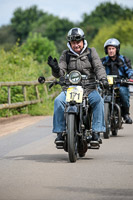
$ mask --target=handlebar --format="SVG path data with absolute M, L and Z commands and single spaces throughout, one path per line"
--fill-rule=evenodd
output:
M 114 81 L 116 85 L 117 84 L 120 84 L 133 85 L 133 83 L 132 79 L 119 79 Z
M 45 81 L 45 78 L 43 77 L 39 77 L 38 80 L 38 82 L 42 84 L 45 83 L 50 83 L 49 88 L 50 89 L 55 85 L 59 84 L 61 86 L 65 86 L 69 87 L 67 86 L 71 85 L 69 81 L 68 83 L 67 80 L 62 80 L 61 78 L 58 82 L 56 79 L 52 81 Z M 123 85 L 121 84 L 126 85 L 133 85 L 133 80 L 131 79 L 122 79 L 116 78 L 115 80 L 114 78 L 114 83 L 112 85 L 120 84 Z M 96 80 L 95 82 L 81 84 L 83 83 L 80 84 L 83 86 L 96 85 L 100 85 L 101 88 L 104 89 L 102 81 Z
M 69 84 L 65 82 L 57 81 L 57 80 L 55 80 L 49 85 L 49 89 L 51 89 L 54 85 L 57 85 L 57 84 L 61 86 L 66 86 L 67 87 L 71 85 L 74 85 L 74 84 L 70 84 L 70 83 Z M 101 83 L 100 81 L 96 80 L 95 82 L 92 82 L 92 83 L 87 83 L 87 84 L 84 84 L 84 86 L 89 86 L 89 85 L 97 85 Z M 47 83 L 49 83 L 49 81 L 46 81 Z M 76 85 L 76 84 L 75 85 Z M 78 85 L 78 84 L 77 85 Z
M 59 81 L 55 80 L 49 85 L 49 89 L 50 89 L 55 85 L 59 84 Z M 48 83 L 50 82 L 48 81 L 47 81 Z

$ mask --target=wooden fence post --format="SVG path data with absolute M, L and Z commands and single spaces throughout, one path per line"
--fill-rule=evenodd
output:
M 11 88 L 12 87 L 8 86 L 8 104 L 11 104 Z
M 25 85 L 23 86 L 22 87 L 24 97 L 24 101 L 28 100 L 27 99 L 27 95 L 26 86 Z
M 39 92 L 36 84 L 35 86 L 36 96 L 39 101 L 40 101 Z

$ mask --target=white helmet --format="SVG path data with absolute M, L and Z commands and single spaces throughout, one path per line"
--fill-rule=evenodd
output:
M 120 43 L 117 39 L 113 38 L 111 38 L 107 40 L 104 44 L 105 55 L 106 54 L 108 54 L 107 49 L 108 46 L 112 46 L 116 47 L 116 53 L 119 54 L 120 48 Z
M 75 27 L 75 28 L 70 29 L 67 36 L 67 40 L 70 42 L 71 41 L 79 41 L 84 39 L 85 37 L 83 30 L 79 28 Z

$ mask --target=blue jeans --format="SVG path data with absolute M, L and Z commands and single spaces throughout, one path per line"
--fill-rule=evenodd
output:
M 89 102 L 92 108 L 92 130 L 96 132 L 105 132 L 105 128 L 104 113 L 104 102 L 99 93 L 95 90 L 88 95 Z M 54 108 L 53 125 L 53 132 L 55 133 L 59 133 L 65 131 L 66 125 L 64 117 L 64 110 L 66 102 L 66 96 L 65 92 L 61 92 L 56 98 L 54 102 Z
M 129 101 L 130 97 L 129 88 L 127 87 L 121 86 L 119 87 L 120 93 L 120 97 L 121 103 L 123 107 L 130 107 L 130 105 Z

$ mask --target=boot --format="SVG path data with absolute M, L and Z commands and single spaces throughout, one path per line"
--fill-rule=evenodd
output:
M 124 114 L 124 119 L 126 124 L 132 124 L 132 120 L 128 114 L 126 114 L 125 116 Z
M 129 107 L 122 107 L 122 116 L 126 124 L 132 124 L 132 120 L 129 115 Z
M 55 140 L 55 144 L 59 145 L 64 143 L 64 139 L 62 135 L 62 133 L 57 133 L 57 138 Z
M 100 137 L 100 133 L 98 133 L 98 140 L 99 144 L 102 144 L 102 139 Z
M 96 132 L 93 132 L 92 135 L 92 139 L 90 143 L 91 147 L 94 148 L 92 147 L 96 148 L 94 147 L 99 148 L 100 147 L 99 143 L 102 143 L 102 140 L 100 138 L 100 133 Z

